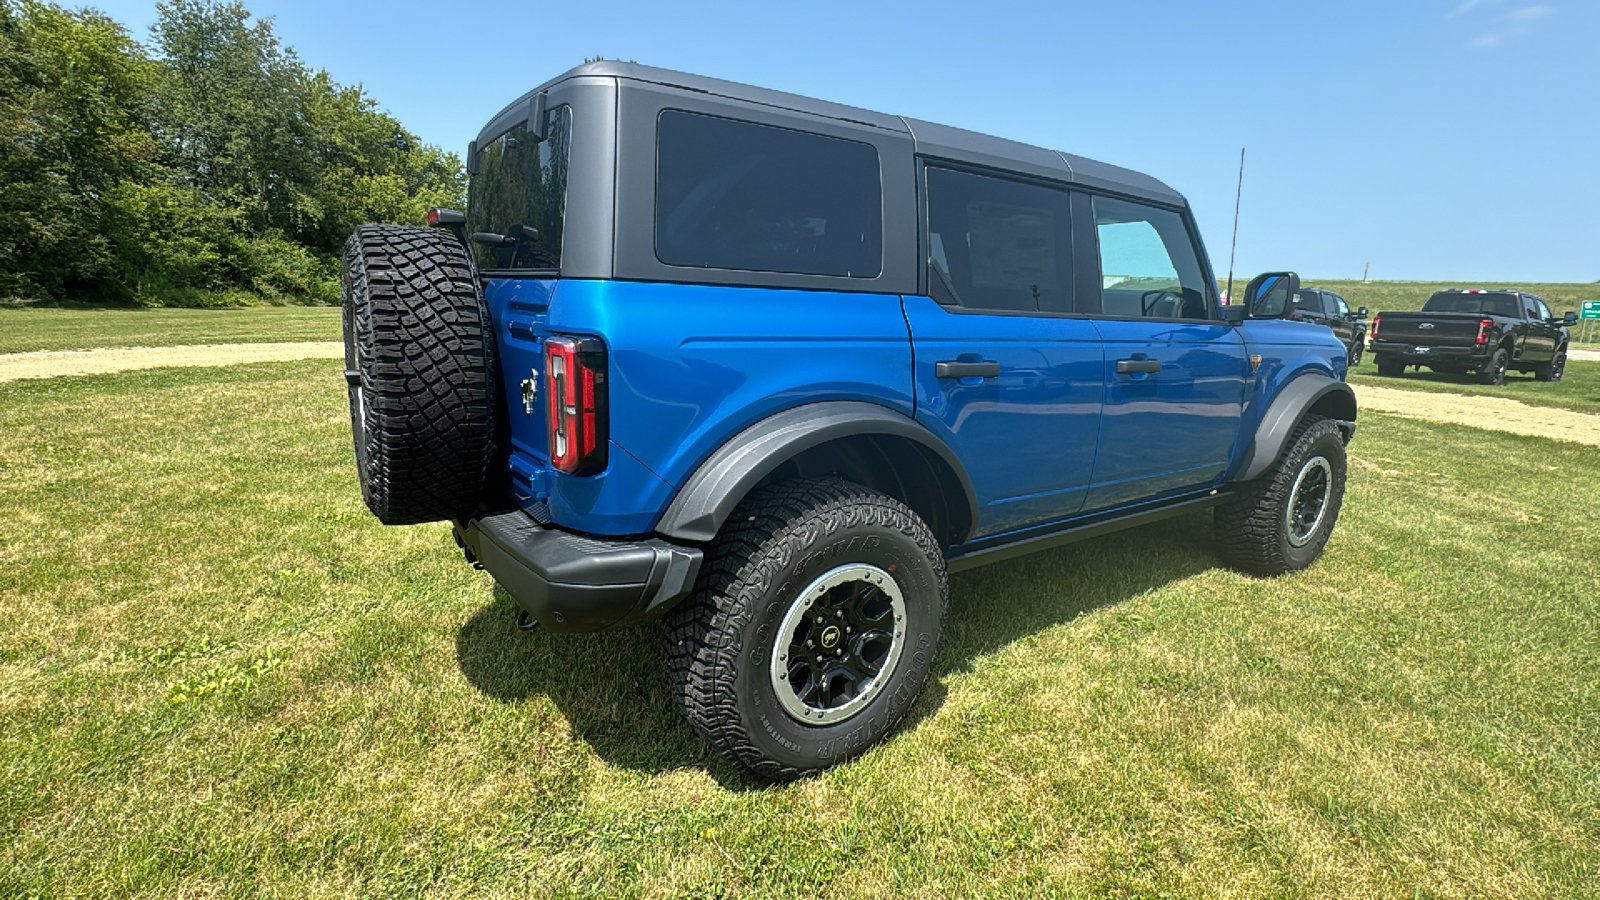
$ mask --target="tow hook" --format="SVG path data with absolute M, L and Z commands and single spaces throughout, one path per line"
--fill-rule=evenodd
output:
M 516 625 L 519 630 L 526 631 L 531 631 L 538 628 L 539 622 L 528 611 L 519 609 L 516 616 Z

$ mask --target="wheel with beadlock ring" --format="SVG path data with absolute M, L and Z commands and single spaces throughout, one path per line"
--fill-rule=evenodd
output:
M 676 697 L 687 718 L 716 751 L 746 774 L 771 780 L 794 779 L 853 758 L 897 730 L 930 673 L 942 633 L 947 597 L 944 558 L 930 530 L 916 514 L 894 499 L 836 477 L 783 480 L 758 489 L 737 508 L 707 555 L 695 593 L 668 615 L 668 669 Z

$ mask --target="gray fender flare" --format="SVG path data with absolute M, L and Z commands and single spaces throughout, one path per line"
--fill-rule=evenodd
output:
M 1319 407 L 1327 417 L 1340 422 L 1347 440 L 1353 435 L 1357 408 L 1355 394 L 1348 384 L 1321 373 L 1312 372 L 1295 377 L 1281 389 L 1264 414 L 1247 449 L 1230 481 L 1248 481 L 1259 477 L 1279 458 L 1295 428 L 1307 413 Z
M 792 408 L 757 422 L 730 438 L 693 472 L 678 491 L 656 525 L 655 533 L 677 540 L 701 542 L 713 540 L 736 505 L 765 477 L 801 452 L 836 439 L 859 435 L 883 435 L 909 439 L 932 452 L 954 472 L 964 491 L 964 498 L 951 498 L 951 503 L 965 503 L 972 523 L 977 522 L 978 508 L 975 492 L 963 465 L 953 450 L 912 418 L 875 404 L 856 401 L 825 401 Z

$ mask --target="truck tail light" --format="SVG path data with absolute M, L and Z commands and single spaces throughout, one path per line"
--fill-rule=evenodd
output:
M 1479 345 L 1485 344 L 1487 340 L 1487 332 L 1494 326 L 1494 320 L 1487 318 L 1480 319 L 1480 324 L 1475 343 Z
M 608 431 L 608 397 L 606 379 L 606 355 L 603 343 L 595 338 L 551 337 L 544 341 L 548 442 L 550 463 L 556 470 L 575 475 L 590 475 L 604 470 L 607 463 Z
M 1370 340 L 1377 340 L 1379 336 L 1379 327 L 1381 319 L 1381 316 L 1375 316 L 1371 322 L 1370 331 Z

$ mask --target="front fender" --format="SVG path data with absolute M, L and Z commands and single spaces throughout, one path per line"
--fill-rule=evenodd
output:
M 1357 410 L 1355 394 L 1348 384 L 1319 372 L 1308 372 L 1288 381 L 1269 405 L 1229 481 L 1248 481 L 1259 477 L 1278 459 L 1297 426 L 1306 415 L 1314 410 L 1347 425 L 1345 429 L 1347 441 L 1353 433 Z

